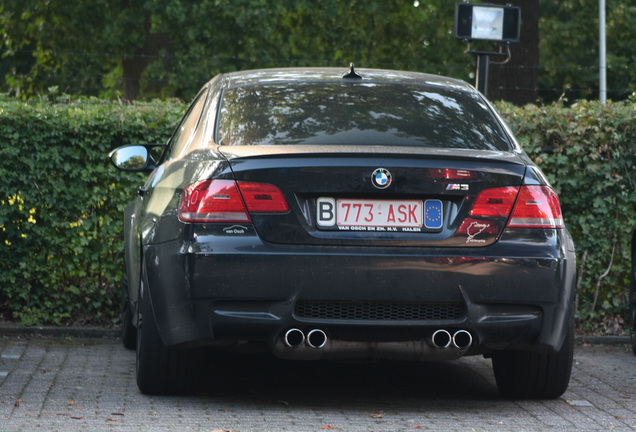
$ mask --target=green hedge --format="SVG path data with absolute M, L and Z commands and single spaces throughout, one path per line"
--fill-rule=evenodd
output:
M 117 323 L 119 307 L 119 282 L 121 275 L 122 211 L 143 176 L 122 173 L 109 166 L 107 155 L 110 150 L 125 143 L 144 142 L 165 142 L 185 107 L 176 101 L 126 104 L 93 100 L 56 104 L 46 102 L 26 103 L 0 98 L 0 315 L 26 324 Z M 616 333 L 625 314 L 630 260 L 631 229 L 635 222 L 634 212 L 636 173 L 635 100 L 604 105 L 586 101 L 567 108 L 561 105 L 516 107 L 501 103 L 496 105 L 529 154 L 540 165 L 559 194 L 566 222 L 575 239 L 578 259 L 578 319 L 585 330 Z
M 131 105 L 121 103 L 90 100 L 62 104 L 26 103 L 0 98 L 0 312 L 3 318 L 16 320 L 25 325 L 60 324 L 107 324 L 119 318 L 122 235 L 122 211 L 136 185 L 142 184 L 143 176 L 120 173 L 109 164 L 108 154 L 113 148 L 126 143 L 149 142 L 165 142 L 184 109 L 180 102 L 155 102 Z
M 566 223 L 574 238 L 577 252 L 577 317 L 582 330 L 592 330 L 603 333 L 620 333 L 626 315 L 629 284 L 631 231 L 636 221 L 634 206 L 636 201 L 636 100 L 633 96 L 629 101 L 604 105 L 597 102 L 579 102 L 568 108 L 558 104 L 547 106 L 527 106 L 522 109 L 505 104 L 498 104 L 498 108 L 527 152 L 542 169 L 558 193 Z

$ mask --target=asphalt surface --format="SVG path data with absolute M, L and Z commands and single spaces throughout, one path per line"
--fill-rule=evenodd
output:
M 134 381 L 135 355 L 109 332 L 61 336 L 57 334 L 32 335 L 0 329 L 0 431 L 265 431 L 411 431 L 415 430 L 462 431 L 627 430 L 636 429 L 636 359 L 622 337 L 603 345 L 581 345 L 576 348 L 574 369 L 569 389 L 562 398 L 555 400 L 505 400 L 497 393 L 489 359 L 474 357 L 443 363 L 328 363 L 282 362 L 267 356 L 209 355 L 210 372 L 200 379 L 199 393 L 190 396 L 152 397 L 140 394 Z

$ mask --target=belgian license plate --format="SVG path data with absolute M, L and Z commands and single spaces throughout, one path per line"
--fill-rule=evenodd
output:
M 317 198 L 317 225 L 322 228 L 336 228 L 342 230 L 387 231 L 421 231 L 423 227 L 430 229 L 440 229 L 443 223 L 442 210 L 442 204 L 440 200 L 373 200 L 351 199 L 336 199 L 328 197 Z

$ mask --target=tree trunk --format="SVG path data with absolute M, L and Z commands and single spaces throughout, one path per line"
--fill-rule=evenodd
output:
M 504 100 L 519 106 L 536 102 L 538 98 L 539 52 L 539 0 L 516 0 L 508 1 L 494 0 L 487 3 L 504 5 L 508 3 L 521 8 L 521 20 L 520 43 L 510 43 L 511 61 L 502 65 L 494 64 L 493 61 L 497 61 L 498 57 L 491 57 L 488 84 L 488 99 L 493 100 Z
M 135 51 L 134 55 L 124 58 L 122 63 L 124 84 L 124 98 L 129 101 L 135 100 L 139 95 L 141 88 L 141 80 L 144 70 L 157 59 L 162 49 L 169 50 L 170 46 L 168 36 L 162 33 L 151 33 L 151 17 L 150 13 L 144 13 L 144 29 L 145 39 L 144 46 Z M 164 60 L 167 69 L 170 69 L 170 60 Z

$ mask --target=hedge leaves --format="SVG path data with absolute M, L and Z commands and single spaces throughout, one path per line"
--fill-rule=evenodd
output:
M 11 99 L 0 99 L 0 312 L 5 319 L 14 319 L 25 325 L 88 323 L 97 324 L 116 323 L 119 315 L 122 254 L 122 212 L 135 190 L 143 181 L 143 176 L 118 172 L 109 164 L 108 153 L 118 146 L 128 143 L 166 142 L 185 107 L 177 101 L 126 104 L 91 99 L 59 104 L 46 102 L 24 103 Z M 629 278 L 631 229 L 635 222 L 636 180 L 636 100 L 604 105 L 593 102 L 580 102 L 570 107 L 560 105 L 515 107 L 507 104 L 496 105 L 528 153 L 544 171 L 559 195 L 567 226 L 574 236 L 578 260 L 578 319 L 584 328 L 616 333 L 616 318 L 625 315 Z
M 130 105 L 92 100 L 64 104 L 32 103 L 27 104 L 7 99 L 0 101 L 0 310 L 6 319 L 15 319 L 25 325 L 84 323 L 106 323 L 117 319 L 120 300 L 119 281 L 121 277 L 122 211 L 137 186 L 143 183 L 143 176 L 120 173 L 110 165 L 108 158 L 110 150 L 126 143 L 149 142 L 166 142 L 185 107 L 174 101 Z

